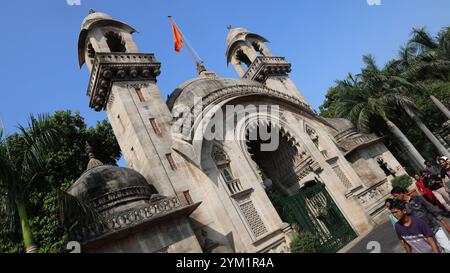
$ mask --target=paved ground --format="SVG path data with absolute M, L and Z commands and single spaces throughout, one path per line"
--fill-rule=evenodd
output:
M 393 227 L 390 222 L 387 222 L 377 227 L 362 239 L 355 243 L 355 241 L 349 249 L 342 251 L 348 253 L 370 253 L 374 250 L 370 246 L 369 242 L 378 242 L 380 247 L 381 253 L 405 253 L 405 252 L 398 239 L 396 235 Z
M 367 235 L 357 241 L 351 243 L 347 247 L 340 251 L 346 253 L 372 253 L 373 250 L 371 242 L 378 242 L 379 244 L 381 253 L 405 253 L 404 249 L 401 245 L 395 233 L 394 228 L 390 222 L 386 222 L 373 230 Z M 447 223 L 450 223 L 450 219 L 447 217 Z M 446 235 L 450 238 L 449 234 Z
M 364 237 L 363 238 L 351 243 L 346 247 L 339 252 L 343 253 L 371 253 L 373 249 L 370 246 L 370 242 L 380 242 L 381 253 L 405 253 L 404 249 L 399 242 L 392 225 L 389 221 L 377 227 Z M 450 189 L 450 181 L 448 181 L 447 185 Z M 450 223 L 450 218 L 447 218 L 447 223 Z M 448 232 L 447 235 L 450 239 L 450 235 Z

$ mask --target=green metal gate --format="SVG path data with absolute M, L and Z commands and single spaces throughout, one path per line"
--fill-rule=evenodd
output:
M 312 233 L 320 238 L 321 246 L 320 253 L 332 253 L 336 252 L 357 237 L 356 234 L 336 205 L 326 189 L 325 185 L 321 181 L 316 181 L 315 185 L 300 190 L 298 194 L 289 197 L 279 198 L 274 203 L 282 219 L 292 225 L 297 224 L 302 232 L 306 231 Z

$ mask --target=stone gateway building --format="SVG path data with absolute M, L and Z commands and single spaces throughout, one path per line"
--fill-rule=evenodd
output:
M 267 39 L 241 28 L 230 29 L 227 39 L 226 59 L 237 71 L 239 78 L 223 78 L 199 65 L 199 76 L 183 83 L 164 102 L 157 84 L 157 78 L 160 73 L 160 63 L 152 53 L 140 53 L 132 37 L 135 29 L 103 13 L 93 12 L 83 20 L 78 47 L 80 66 L 86 65 L 91 75 L 88 88 L 89 106 L 97 111 L 106 111 L 129 168 L 102 165 L 89 150 L 91 160 L 87 170 L 68 192 L 86 202 L 103 217 L 105 224 L 97 227 L 78 221 L 70 227 L 72 239 L 82 242 L 82 251 L 89 252 L 196 252 L 220 253 L 289 252 L 289 244 L 295 232 L 311 232 L 320 238 L 323 252 L 336 252 L 354 239 L 369 232 L 375 225 L 385 221 L 384 199 L 389 195 L 391 178 L 406 173 L 378 136 L 359 134 L 352 123 L 344 119 L 324 119 L 313 111 L 290 78 L 291 64 L 282 57 L 274 57 L 266 45 Z M 269 132 L 277 146 L 271 150 L 269 141 L 262 132 Z M 224 121 L 225 126 L 218 128 L 218 121 Z

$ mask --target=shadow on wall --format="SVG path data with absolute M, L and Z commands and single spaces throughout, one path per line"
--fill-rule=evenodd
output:
M 195 231 L 194 231 L 203 251 L 206 253 L 236 253 L 234 242 L 234 237 L 232 232 L 225 235 L 217 231 L 212 228 L 201 223 L 191 218 L 190 221 L 191 225 Z

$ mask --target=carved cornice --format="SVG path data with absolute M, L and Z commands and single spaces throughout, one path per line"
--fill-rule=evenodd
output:
M 85 226 L 78 224 L 68 231 L 71 237 L 71 238 L 80 242 L 85 242 L 126 229 L 133 227 L 147 221 L 150 221 L 155 218 L 172 213 L 178 209 L 182 208 L 182 205 L 177 197 L 166 197 L 159 200 L 152 202 L 147 205 L 136 207 L 124 212 L 112 214 L 112 215 L 107 212 L 101 214 L 102 216 L 104 224 L 100 224 L 94 223 L 89 226 Z
M 252 63 L 243 77 L 245 79 L 249 79 L 264 83 L 268 77 L 273 76 L 285 76 L 292 71 L 291 64 L 286 61 L 284 57 L 266 57 L 258 56 L 253 63 Z
M 345 149 L 346 151 L 345 156 L 349 155 L 358 149 L 361 149 L 367 147 L 371 145 L 379 142 L 383 140 L 383 137 L 378 137 L 374 135 L 363 135 L 361 136 L 356 138 L 350 139 L 350 140 L 343 143 L 341 147 Z
M 305 157 L 300 157 L 294 161 L 294 173 L 283 174 L 283 177 L 278 179 L 284 186 L 290 187 L 297 183 L 308 175 L 312 172 L 318 174 L 323 171 L 323 169 L 318 162 L 314 160 L 310 155 Z M 293 174 L 296 177 L 293 180 Z
M 161 64 L 155 59 L 154 54 L 130 53 L 96 53 L 92 70 L 87 94 L 90 98 L 90 102 L 89 106 L 97 111 L 105 110 L 111 90 L 112 84 L 119 81 L 156 81 L 156 77 L 160 74 L 160 68 Z
M 92 204 L 96 210 L 96 211 L 101 212 L 111 209 L 120 204 L 127 202 L 132 202 L 140 200 L 148 200 L 151 198 L 152 194 L 151 188 L 142 186 L 136 186 L 132 187 L 124 188 L 116 191 L 110 192 L 95 199 L 90 201 Z
M 385 178 L 370 187 L 363 190 L 357 193 L 354 194 L 356 198 L 362 206 L 366 207 L 366 208 L 376 204 L 385 199 L 390 193 L 391 187 L 392 189 L 391 183 L 389 183 L 387 178 Z

